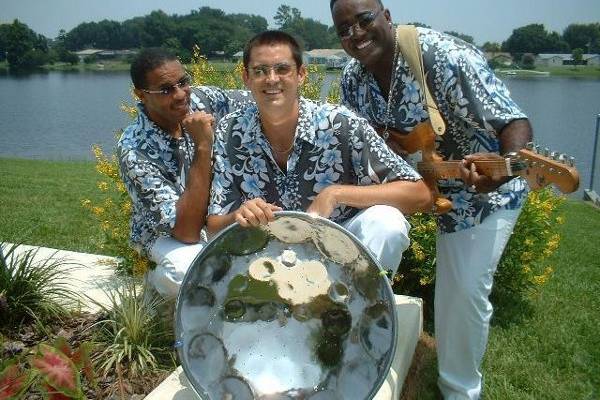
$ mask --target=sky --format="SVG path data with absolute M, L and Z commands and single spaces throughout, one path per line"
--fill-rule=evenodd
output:
M 543 23 L 547 30 L 561 33 L 570 23 L 585 23 L 600 22 L 600 0 L 420 0 L 416 1 L 398 0 L 383 0 L 384 5 L 390 10 L 393 21 L 397 23 L 422 22 L 440 31 L 454 31 L 473 36 L 478 45 L 487 41 L 501 42 L 507 39 L 514 29 L 532 23 Z M 302 17 L 315 19 L 327 25 L 332 25 L 328 0 L 103 0 L 0 0 L 0 23 L 11 22 L 16 18 L 38 33 L 50 38 L 56 37 L 60 29 L 68 31 L 83 22 L 99 21 L 105 19 L 121 21 L 134 17 L 146 15 L 159 8 L 168 14 L 189 14 L 191 10 L 206 6 L 220 9 L 227 13 L 241 13 L 261 15 L 266 18 L 272 28 L 276 28 L 273 18 L 279 6 L 285 4 L 300 10 Z

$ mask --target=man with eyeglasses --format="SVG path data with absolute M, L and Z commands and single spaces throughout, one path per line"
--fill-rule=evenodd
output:
M 404 161 L 390 150 L 367 122 L 343 107 L 314 102 L 299 96 L 298 90 L 307 73 L 297 41 L 287 33 L 279 31 L 265 31 L 247 42 L 243 56 L 243 78 L 256 103 L 228 115 L 220 121 L 215 135 L 213 177 L 207 224 L 209 232 L 214 233 L 237 221 L 242 226 L 256 226 L 273 220 L 275 211 L 283 210 L 304 211 L 328 218 L 349 230 L 371 250 L 384 268 L 395 271 L 408 244 L 408 225 L 404 215 L 428 209 L 431 205 L 430 193 L 418 174 Z
M 427 85 L 446 125 L 446 133 L 436 138 L 437 151 L 446 159 L 462 160 L 462 180 L 440 181 L 440 191 L 452 201 L 454 209 L 439 217 L 436 255 L 435 324 L 438 358 L 440 391 L 446 399 L 478 399 L 482 388 L 481 362 L 485 351 L 492 309 L 489 299 L 495 270 L 517 219 L 528 190 L 523 179 L 491 178 L 477 172 L 475 161 L 504 159 L 499 155 L 519 151 L 533 136 L 526 116 L 511 98 L 507 89 L 496 77 L 479 50 L 462 40 L 426 28 L 418 28 L 418 43 L 421 50 Z M 390 146 L 396 148 L 396 135 L 406 135 L 418 124 L 430 120 L 423 91 L 398 47 L 390 13 L 379 0 L 331 0 L 330 5 L 334 24 L 343 47 L 354 58 L 343 70 L 341 86 L 342 103 L 367 119 L 385 138 Z
M 204 228 L 209 193 L 211 170 L 211 155 L 214 122 L 252 99 L 247 91 L 226 91 L 212 87 L 190 87 L 191 79 L 175 55 L 163 48 L 150 48 L 141 51 L 132 63 L 130 71 L 135 94 L 139 99 L 137 120 L 125 129 L 117 145 L 117 151 L 121 177 L 132 201 L 131 243 L 138 252 L 156 263 L 156 267 L 148 272 L 147 280 L 165 298 L 175 298 L 188 266 L 205 244 Z

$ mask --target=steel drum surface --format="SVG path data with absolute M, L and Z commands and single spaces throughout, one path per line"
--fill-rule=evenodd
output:
M 275 221 L 258 228 L 243 228 L 237 224 L 231 225 L 214 238 L 196 258 L 185 276 L 177 301 L 175 323 L 179 357 L 185 372 L 195 391 L 204 399 L 216 400 L 229 399 L 338 399 L 343 400 L 372 398 L 385 379 L 395 352 L 396 319 L 392 289 L 373 257 L 351 233 L 328 220 L 299 212 L 277 212 Z

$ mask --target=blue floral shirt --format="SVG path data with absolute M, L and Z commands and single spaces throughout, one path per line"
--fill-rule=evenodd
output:
M 227 116 L 218 124 L 213 151 L 214 164 L 209 215 L 223 215 L 235 211 L 243 202 L 255 198 L 261 198 L 286 210 L 305 211 L 314 199 L 325 187 L 334 184 L 368 185 L 398 180 L 418 181 L 421 177 L 400 157 L 393 153 L 367 122 L 344 107 L 317 103 L 300 97 L 299 116 L 292 152 L 288 158 L 286 171 L 281 170 L 275 161 L 269 142 L 262 131 L 257 106 L 251 105 Z M 355 215 L 358 210 L 349 206 L 339 205 L 330 217 L 334 221 L 340 223 Z
M 138 102 L 138 113 L 137 120 L 125 129 L 117 145 L 117 153 L 121 177 L 132 200 L 131 245 L 142 254 L 149 255 L 153 244 L 159 236 L 169 236 L 175 223 L 176 213 L 176 203 L 185 189 L 186 179 L 195 151 L 195 144 L 187 132 L 180 138 L 174 138 L 149 119 L 142 104 Z M 243 105 L 253 100 L 248 91 L 227 91 L 212 87 L 203 86 L 192 88 L 190 108 L 194 111 L 201 110 L 213 114 L 217 121 L 229 112 L 243 107 Z
M 488 66 L 484 56 L 473 46 L 457 38 L 425 28 L 418 28 L 419 37 L 428 86 L 447 125 L 445 134 L 436 138 L 437 151 L 447 160 L 460 160 L 466 155 L 477 152 L 499 152 L 499 142 L 497 134 L 511 120 L 527 118 L 511 97 L 508 90 Z M 397 55 L 388 117 L 388 106 L 373 75 L 356 60 L 352 59 L 343 71 L 341 86 L 342 103 L 365 118 L 374 126 L 386 126 L 408 133 L 419 123 L 429 119 L 429 115 L 423 104 L 424 95 L 419 84 L 402 55 Z M 517 178 L 510 181 L 491 193 L 481 194 L 471 190 L 460 180 L 455 179 L 440 181 L 440 191 L 452 201 L 454 207 L 450 212 L 439 217 L 438 226 L 442 232 L 454 232 L 471 227 L 483 221 L 485 217 L 499 209 L 515 209 L 521 206 L 526 196 L 528 189 L 524 180 Z

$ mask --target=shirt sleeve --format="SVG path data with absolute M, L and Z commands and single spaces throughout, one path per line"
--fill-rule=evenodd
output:
M 136 204 L 141 204 L 141 209 L 145 210 L 145 216 L 149 225 L 153 226 L 156 232 L 170 233 L 175 224 L 176 216 L 176 204 L 181 194 L 181 190 L 172 180 L 167 178 L 163 169 L 142 153 L 133 149 L 119 149 L 119 161 L 121 177 L 132 200 Z
M 213 115 L 218 123 L 225 115 L 243 108 L 246 105 L 253 102 L 253 98 L 250 92 L 245 90 L 225 90 L 220 88 L 209 86 L 192 87 L 191 106 L 194 111 L 204 111 Z
M 433 70 L 446 72 L 439 75 L 435 83 L 438 102 L 441 97 L 447 100 L 448 112 L 461 119 L 474 128 L 483 129 L 489 132 L 499 132 L 506 124 L 515 119 L 528 118 L 511 97 L 509 91 L 502 81 L 498 79 L 480 51 L 471 45 L 449 36 L 442 36 L 436 46 L 429 46 L 424 60 L 435 60 Z M 452 51 L 442 50 L 443 43 L 447 44 L 446 49 L 452 48 Z
M 342 73 L 340 85 L 340 100 L 341 104 L 352 110 L 356 112 L 358 108 L 357 99 L 356 97 L 357 93 L 357 80 L 354 73 L 350 63 L 344 69 Z
M 421 176 L 403 159 L 392 151 L 364 118 L 353 116 L 349 111 L 348 124 L 352 165 L 359 185 L 368 185 L 376 183 L 382 183 L 400 180 L 416 181 L 421 179 Z
M 232 119 L 226 118 L 218 124 L 215 135 L 215 140 L 213 146 L 213 173 L 208 211 L 208 215 L 225 215 L 237 209 L 241 204 L 242 200 L 242 196 L 234 181 L 234 177 L 231 171 L 232 166 L 229 160 L 232 155 L 228 153 L 227 146 L 227 133 L 232 124 Z

